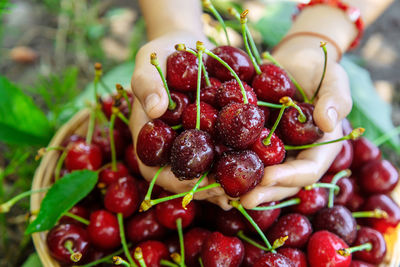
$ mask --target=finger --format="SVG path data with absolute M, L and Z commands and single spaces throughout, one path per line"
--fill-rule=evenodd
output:
M 276 165 L 270 166 L 265 169 L 263 178 L 260 185 L 266 186 L 277 185 L 275 186 L 294 187 L 302 187 L 316 182 L 327 170 L 341 149 L 343 143 L 340 142 L 327 145 L 324 145 L 301 151 L 297 156 L 295 160 Z M 322 142 L 340 138 L 342 135 L 342 130 L 340 122 L 332 133 L 327 133 L 317 142 Z
M 241 196 L 240 201 L 246 209 L 250 209 L 255 207 L 265 202 L 278 201 L 291 196 L 295 195 L 300 189 L 300 187 L 294 187 L 264 186 L 259 185 L 248 193 L 243 196 Z
M 230 202 L 230 198 L 225 195 L 220 195 L 222 196 L 211 197 L 206 200 L 217 205 L 223 209 L 223 210 L 227 211 L 231 209 L 233 207 L 228 203 Z
M 348 77 L 344 69 L 339 65 L 335 63 L 329 64 L 329 73 L 328 70 L 320 90 L 316 99 L 316 103 L 313 115 L 315 123 L 325 132 L 330 132 L 334 130 L 337 123 L 347 116 L 351 110 L 352 106 L 352 102 Z

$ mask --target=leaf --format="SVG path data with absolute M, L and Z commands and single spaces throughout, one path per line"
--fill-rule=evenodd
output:
M 39 257 L 37 254 L 38 253 L 32 253 L 28 258 L 23 264 L 22 267 L 41 267 L 43 266 Z
M 270 47 L 277 45 L 287 32 L 292 24 L 292 14 L 294 13 L 296 5 L 295 3 L 287 2 L 280 2 L 278 1 L 273 3 L 267 4 L 263 15 L 261 19 L 255 23 L 255 27 L 260 33 L 262 37 L 263 43 Z
M 98 173 L 93 171 L 85 170 L 75 171 L 66 175 L 55 183 L 49 190 L 41 203 L 41 207 L 38 216 L 34 221 L 30 223 L 26 230 L 25 234 L 31 234 L 33 233 L 51 229 L 55 225 L 62 215 L 65 212 L 69 210 L 82 199 L 89 194 L 96 184 L 98 179 Z
M 0 76 L 0 141 L 12 144 L 46 145 L 54 132 L 48 120 L 45 115 L 34 103 L 31 98 L 24 94 L 20 89 L 10 82 L 7 78 Z
M 348 117 L 354 127 L 362 127 L 366 129 L 364 136 L 373 141 L 378 137 L 394 129 L 394 126 L 391 119 L 391 106 L 382 100 L 375 90 L 373 83 L 367 70 L 364 69 L 357 65 L 347 58 L 345 56 L 341 62 L 349 77 L 350 84 L 353 101 L 353 108 Z M 398 136 L 394 136 L 386 143 L 399 152 L 400 150 L 400 142 Z

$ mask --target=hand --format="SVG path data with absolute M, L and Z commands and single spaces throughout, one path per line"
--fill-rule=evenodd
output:
M 252 208 L 262 203 L 272 201 L 280 200 L 293 195 L 297 193 L 301 187 L 314 183 L 324 174 L 340 151 L 342 143 L 333 143 L 335 144 L 326 145 L 305 150 L 298 154 L 295 159 L 288 159 L 282 164 L 266 167 L 262 181 L 255 189 L 241 197 L 241 201 L 245 208 Z M 313 116 L 315 123 L 326 133 L 318 142 L 328 141 L 342 137 L 341 120 L 347 116 L 351 109 L 352 103 L 347 75 L 344 70 L 339 64 L 332 60 L 328 60 L 326 75 L 323 83 L 315 102 L 315 108 Z M 295 44 L 292 49 L 290 45 L 283 47 L 274 54 L 275 59 L 293 76 L 302 87 L 309 98 L 311 98 L 318 85 L 322 73 L 324 60 L 322 50 L 306 48 L 303 49 Z

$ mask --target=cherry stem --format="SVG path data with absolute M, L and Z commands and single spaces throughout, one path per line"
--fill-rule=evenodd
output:
M 231 45 L 229 37 L 227 32 L 225 23 L 224 21 L 217 10 L 215 8 L 211 2 L 210 0 L 202 0 L 203 7 L 211 12 L 218 21 L 222 26 L 224 31 L 228 46 L 229 45 Z
M 183 236 L 182 223 L 182 218 L 178 218 L 176 221 L 176 224 L 179 238 L 180 250 L 180 257 L 179 266 L 184 267 L 185 265 L 185 259 L 184 242 Z
M 353 252 L 362 251 L 371 251 L 373 247 L 372 248 L 372 244 L 369 242 L 361 245 L 348 248 L 342 248 L 338 250 L 337 249 L 337 253 L 341 255 L 342 256 L 350 256 Z
M 302 96 L 305 103 L 311 103 L 310 101 L 306 95 L 303 89 L 289 72 L 287 72 L 288 75 L 292 82 L 295 86 L 299 92 Z M 264 52 L 262 55 L 263 58 L 268 60 L 272 62 L 275 65 L 283 69 L 284 69 L 280 63 L 276 61 L 276 59 L 268 52 Z
M 58 181 L 60 177 L 60 174 L 63 164 L 68 153 L 67 150 L 64 150 L 60 156 L 57 162 L 55 169 L 55 181 Z
M 327 183 L 315 183 L 304 187 L 305 190 L 311 190 L 315 188 L 324 188 L 333 189 L 335 194 L 336 194 L 340 191 L 340 187 L 335 184 Z
M 73 249 L 74 244 L 72 240 L 67 240 L 64 244 L 64 248 L 68 250 L 68 251 L 71 255 L 70 256 L 71 261 L 75 262 L 79 262 L 82 257 L 82 254 L 79 252 L 74 252 Z
M 149 209 L 152 205 L 150 204 L 151 200 L 151 196 L 154 186 L 159 175 L 164 168 L 166 166 L 161 166 L 157 171 L 150 183 L 149 186 L 148 190 L 142 203 L 141 203 L 139 211 L 145 211 Z
M 139 263 L 140 267 L 147 267 L 147 266 L 144 260 L 142 250 L 140 247 L 137 247 L 134 252 L 134 257 Z
M 269 206 L 265 206 L 255 207 L 250 210 L 260 211 L 271 210 L 275 209 L 282 208 L 299 204 L 301 202 L 300 199 L 301 198 L 295 198 L 279 203 L 275 205 Z
M 119 228 L 120 234 L 121 242 L 124 252 L 124 253 L 128 260 L 131 266 L 138 267 L 135 263 L 130 254 L 128 246 L 126 241 L 124 229 L 123 219 L 123 215 L 122 213 L 118 213 L 117 216 Z
M 98 101 L 98 84 L 101 78 L 102 74 L 102 64 L 100 63 L 95 63 L 94 65 L 95 71 L 95 75 L 93 83 L 94 87 L 94 100 L 97 107 Z
M 242 81 L 240 79 L 233 69 L 223 60 L 208 49 L 205 49 L 204 53 L 205 53 L 216 60 L 229 70 L 230 72 L 234 77 L 238 83 L 241 89 L 241 91 L 243 98 L 243 102 L 244 104 L 248 104 L 248 101 L 245 89 L 244 88 Z
M 246 9 L 240 16 L 240 21 L 241 25 L 242 33 L 243 38 L 245 47 L 248 54 L 254 67 L 256 72 L 258 75 L 261 74 L 261 71 L 259 66 L 256 61 L 255 57 L 254 57 L 252 52 L 249 46 L 249 42 L 248 41 L 246 28 L 247 24 L 247 15 L 249 11 Z
M 285 236 L 280 237 L 274 241 L 272 247 L 274 248 L 272 249 L 277 249 L 281 247 L 285 244 L 286 240 L 289 238 L 287 235 Z
M 376 146 L 380 146 L 384 143 L 386 142 L 394 136 L 400 134 L 400 126 L 399 126 L 382 135 L 373 141 L 373 142 Z
M 351 175 L 351 171 L 348 169 L 344 170 L 343 170 L 334 175 L 334 176 L 332 179 L 331 184 L 336 185 L 336 184 L 340 179 L 344 177 L 348 177 Z M 334 204 L 334 199 L 335 189 L 330 188 L 332 189 L 329 190 L 328 207 L 328 208 L 332 208 Z
M 207 172 L 203 174 L 201 178 L 197 181 L 193 188 L 189 191 L 189 193 L 184 196 L 182 202 L 182 206 L 185 210 L 187 206 L 192 200 L 194 194 L 200 185 L 201 183 L 208 174 L 209 173 L 207 170 Z
M 108 262 L 112 260 L 114 256 L 116 256 L 120 254 L 124 251 L 122 247 L 121 249 L 100 259 L 89 263 L 89 264 L 84 265 L 80 265 L 80 267 L 88 267 L 95 266 L 101 263 Z
M 325 145 L 342 141 L 347 140 L 354 140 L 360 137 L 364 132 L 365 131 L 364 128 L 356 128 L 348 135 L 344 136 L 340 138 L 329 141 L 317 143 L 310 144 L 306 145 L 296 146 L 285 145 L 285 149 L 288 150 L 297 150 L 306 149 L 319 146 Z
M 196 56 L 196 57 L 198 56 L 197 52 L 192 49 L 188 48 L 183 44 L 178 44 L 174 46 L 177 51 L 185 51 L 190 53 Z M 204 63 L 203 63 L 201 67 L 202 68 L 202 72 L 204 76 L 205 80 L 207 86 L 211 86 L 211 84 L 208 73 L 206 70 Z
M 320 46 L 322 48 L 324 55 L 324 61 L 323 72 L 318 86 L 312 98 L 311 97 L 311 102 L 313 103 L 315 99 L 319 92 L 322 85 L 323 81 L 325 77 L 327 65 L 327 53 L 326 44 L 328 43 L 321 41 Z
M 39 189 L 26 191 L 17 195 L 6 202 L 0 205 L 0 214 L 9 212 L 9 211 L 13 206 L 15 204 L 19 201 L 26 197 L 27 197 L 33 194 L 38 193 L 44 192 L 50 189 L 52 187 L 44 187 L 46 188 L 41 188 Z
M 118 256 L 114 256 L 112 259 L 114 265 L 121 265 L 127 267 L 131 267 L 131 265 L 126 261 L 120 257 Z
M 112 110 L 111 118 L 110 119 L 109 132 L 109 136 L 111 152 L 111 170 L 115 172 L 117 171 L 117 165 L 116 152 L 114 136 L 114 127 L 115 123 L 116 115 L 119 111 L 118 109 L 113 107 Z M 115 113 L 115 108 L 118 111 L 116 112 Z
M 196 100 L 196 129 L 199 130 L 200 130 L 200 99 L 201 79 L 202 69 L 201 67 L 203 64 L 202 58 L 204 49 L 204 45 L 202 42 L 199 41 L 196 43 L 196 47 L 198 51 L 197 55 L 198 61 L 198 72 L 197 81 Z
M 35 158 L 36 162 L 38 160 L 46 154 L 47 152 L 52 151 L 65 151 L 65 147 L 59 146 L 55 146 L 53 147 L 43 147 L 38 150 L 36 155 Z
M 266 138 L 262 141 L 265 146 L 269 146 L 271 143 L 271 139 L 273 134 L 277 128 L 285 110 L 287 106 L 283 105 L 282 106 L 279 113 L 277 118 L 274 124 Z
M 173 267 L 177 267 L 178 265 L 167 260 L 163 259 L 161 259 L 160 264 L 160 265 Z
M 382 219 L 380 218 L 386 219 L 388 216 L 387 212 L 383 210 L 379 209 L 376 209 L 372 211 L 362 211 L 352 212 L 352 216 L 355 218 L 375 218 Z
M 69 217 L 86 225 L 89 225 L 90 223 L 90 221 L 77 215 L 67 211 L 67 212 L 64 213 L 65 216 Z
M 152 65 L 156 68 L 161 78 L 164 85 L 164 87 L 168 96 L 169 102 L 168 109 L 170 110 L 174 110 L 176 107 L 176 103 L 172 100 L 168 86 L 167 82 L 163 73 L 159 65 L 159 64 L 156 53 L 151 53 L 150 57 L 150 61 Z
M 170 127 L 174 130 L 178 130 L 182 128 L 184 126 L 181 124 L 173 126 Z
M 258 233 L 266 245 L 269 250 L 274 253 L 276 253 L 276 252 L 272 247 L 268 240 L 262 231 L 257 224 L 253 219 L 247 212 L 239 201 L 235 200 L 231 200 L 233 201 L 230 201 L 230 204 L 240 212 L 252 225 Z
M 92 107 L 91 110 L 89 122 L 88 129 L 86 137 L 86 144 L 89 145 L 91 144 L 94 130 L 95 124 L 95 108 Z
M 279 109 L 283 107 L 284 106 L 280 104 L 276 104 L 262 101 L 257 101 L 257 105 L 259 106 L 263 106 L 273 108 L 277 108 Z
M 130 126 L 128 118 L 126 118 L 123 114 L 123 113 L 118 110 L 118 113 L 116 113 L 117 117 L 121 119 L 127 126 Z
M 132 103 L 131 103 L 127 94 L 127 93 L 122 86 L 122 85 L 117 83 L 116 86 L 117 92 L 122 95 L 122 96 L 125 100 L 127 103 L 129 112 L 128 110 L 128 115 L 130 118 L 132 107 Z
M 200 266 L 200 267 L 204 267 L 204 265 L 201 257 L 198 258 L 198 259 Z
M 244 234 L 242 230 L 239 230 L 237 234 L 238 237 L 250 244 L 262 250 L 269 252 L 270 250 L 267 248 L 261 245 L 252 239 L 248 237 Z

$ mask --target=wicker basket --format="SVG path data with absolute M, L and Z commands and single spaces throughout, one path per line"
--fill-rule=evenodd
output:
M 49 145 L 52 146 L 59 146 L 68 137 L 73 134 L 79 134 L 84 136 L 86 133 L 89 116 L 89 110 L 83 110 L 77 114 L 56 133 Z M 49 151 L 43 158 L 35 174 L 32 185 L 32 189 L 37 189 L 51 185 L 51 181 L 58 158 L 60 152 L 54 151 Z M 388 248 L 386 259 L 380 266 L 383 267 L 400 267 L 400 225 L 392 233 L 385 236 Z M 60 266 L 58 262 L 50 256 L 46 243 L 46 238 L 47 232 L 40 232 L 32 235 L 33 240 L 35 247 L 44 267 L 58 267 Z M 40 193 L 31 195 L 31 212 L 40 210 L 40 205 L 45 193 Z M 393 199 L 398 203 L 400 203 L 400 183 L 392 194 Z

